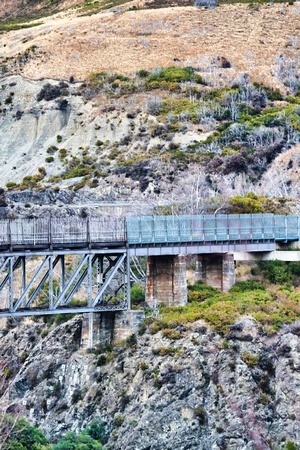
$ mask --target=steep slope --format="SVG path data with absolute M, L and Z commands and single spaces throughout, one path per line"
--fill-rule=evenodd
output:
M 106 354 L 94 355 L 77 348 L 82 320 L 78 317 L 48 333 L 41 325 L 20 325 L 1 337 L 1 361 L 10 370 L 2 388 L 1 407 L 8 412 L 17 411 L 18 405 L 23 406 L 22 413 L 31 423 L 41 427 L 48 437 L 54 438 L 70 430 L 81 431 L 96 417 L 100 417 L 106 424 L 109 440 L 105 448 L 136 450 L 224 449 L 237 450 L 272 449 L 284 449 L 287 440 L 300 444 L 299 426 L 300 414 L 299 367 L 299 327 L 286 327 L 271 337 L 266 336 L 262 328 L 249 319 L 239 322 L 227 337 L 228 343 L 219 335 L 206 328 L 201 321 L 186 327 L 180 327 L 180 339 L 171 341 L 159 333 L 154 336 L 147 333 L 135 340 L 118 345 L 113 353 L 113 361 L 105 364 Z

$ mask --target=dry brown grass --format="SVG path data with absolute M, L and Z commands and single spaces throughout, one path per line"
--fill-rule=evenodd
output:
M 193 7 L 181 7 L 152 10 L 129 11 L 121 13 L 106 12 L 90 16 L 76 16 L 75 12 L 62 13 L 44 20 L 44 24 L 32 29 L 13 31 L 1 37 L 1 56 L 13 57 L 23 52 L 31 45 L 37 45 L 45 54 L 43 58 L 29 61 L 23 69 L 22 73 L 31 78 L 49 77 L 66 78 L 73 75 L 78 79 L 85 79 L 89 73 L 103 70 L 130 73 L 142 68 L 152 69 L 158 66 L 174 65 L 174 58 L 180 59 L 180 63 L 187 62 L 196 66 L 199 57 L 212 54 L 225 57 L 234 64 L 234 71 L 248 72 L 255 79 L 266 83 L 271 82 L 274 59 L 280 50 L 298 52 L 299 49 L 289 47 L 289 35 L 299 36 L 300 16 L 296 11 L 297 6 L 274 5 L 258 5 L 254 8 L 249 5 L 228 5 L 219 7 L 213 10 L 199 10 Z

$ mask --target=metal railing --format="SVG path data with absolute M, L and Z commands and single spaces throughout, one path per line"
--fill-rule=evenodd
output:
M 79 218 L 24 219 L 10 220 L 0 220 L 0 247 L 23 247 L 83 245 L 109 243 L 119 245 L 145 245 L 208 242 L 253 241 L 269 240 L 278 241 L 299 240 L 299 216 L 293 215 L 254 214 L 230 215 L 219 214 L 219 215 L 152 216 L 130 217 L 126 219 L 109 217 Z
M 119 219 L 103 217 L 104 218 L 88 218 L 84 219 L 78 218 L 62 218 L 40 219 L 32 219 L 0 220 L 0 246 L 37 246 L 66 245 L 106 243 L 124 243 L 126 240 L 126 228 L 124 218 Z
M 295 240 L 299 240 L 299 220 L 298 216 L 290 216 L 267 214 L 250 214 L 236 215 L 238 214 L 226 215 L 220 214 L 218 215 L 170 216 L 155 216 L 133 217 L 127 218 L 127 237 L 129 245 L 164 244 L 196 242 L 210 242 L 247 241 L 272 240 L 280 241 Z

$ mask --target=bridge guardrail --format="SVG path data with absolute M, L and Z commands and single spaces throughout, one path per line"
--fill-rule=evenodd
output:
M 195 242 L 203 242 L 248 241 L 271 240 L 281 241 L 299 240 L 299 217 L 290 215 L 289 216 L 268 214 L 245 214 L 241 215 L 235 214 L 230 215 L 220 214 L 218 215 L 176 216 L 153 216 L 131 217 L 127 218 L 127 236 L 129 245 L 168 244 Z
M 137 245 L 174 244 L 194 242 L 217 242 L 274 240 L 278 241 L 299 240 L 299 216 L 288 215 L 256 214 L 231 215 L 219 214 L 220 215 L 168 216 L 147 216 L 123 218 L 102 217 L 82 218 L 68 218 L 0 220 L 0 246 L 38 246 L 53 245 L 58 246 L 96 244 L 107 243 Z

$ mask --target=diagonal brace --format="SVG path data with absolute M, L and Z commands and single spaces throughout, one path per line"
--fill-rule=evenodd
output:
M 49 268 L 46 273 L 35 290 L 34 291 L 28 300 L 26 304 L 26 307 L 29 307 L 39 293 L 46 281 L 49 276 Z M 53 269 L 56 266 L 60 258 L 60 256 L 57 256 L 54 261 L 53 264 Z
M 26 298 L 26 296 L 32 286 L 41 272 L 45 265 L 49 260 L 50 257 L 51 259 L 51 256 L 46 256 L 44 260 L 34 275 L 19 299 L 17 301 L 13 308 L 14 313 L 20 305 Z
M 72 289 L 71 291 L 64 302 L 61 304 L 66 305 L 71 301 L 71 300 L 73 296 L 77 291 L 82 283 L 84 279 L 87 275 L 88 273 L 88 269 L 86 268 L 75 285 Z M 92 265 L 95 263 L 97 256 L 94 256 L 92 259 Z
M 73 283 L 75 279 L 78 275 L 81 269 L 84 265 L 88 257 L 88 255 L 85 255 L 75 271 L 74 272 L 68 283 L 66 284 L 64 288 L 61 292 L 53 306 L 53 310 L 54 308 L 55 310 L 60 303 L 65 297 L 66 294 L 70 288 Z
M 100 290 L 93 301 L 91 306 L 95 306 L 103 294 L 107 287 L 111 281 L 126 257 L 126 254 L 124 254 L 120 257 L 117 258 L 119 258 L 114 267 L 112 271 L 105 281 Z
M 0 276 L 3 270 L 4 270 L 7 265 L 9 261 L 9 258 L 6 258 L 2 265 L 1 264 L 0 271 Z
M 9 279 L 9 275 L 8 273 L 2 282 L 1 281 L 0 288 L 0 292 L 8 280 Z M 13 270 L 17 270 L 16 269 L 20 263 L 21 259 L 19 256 L 13 265 Z M 0 270 L 0 275 L 5 265 L 7 264 L 8 260 L 6 260 L 6 261 L 2 266 Z

